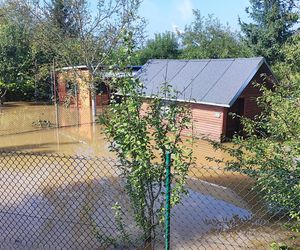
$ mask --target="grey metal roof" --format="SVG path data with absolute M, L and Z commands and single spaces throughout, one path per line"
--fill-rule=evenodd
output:
M 226 107 L 230 107 L 249 83 L 257 72 L 263 63 L 266 63 L 264 57 L 258 57 L 254 58 L 215 59 L 193 60 L 179 60 L 159 59 L 149 60 L 136 75 L 143 83 L 145 87 L 145 95 L 150 96 L 158 93 L 164 83 L 166 82 L 171 85 L 179 93 L 176 99 L 180 101 L 188 101 L 206 104 Z

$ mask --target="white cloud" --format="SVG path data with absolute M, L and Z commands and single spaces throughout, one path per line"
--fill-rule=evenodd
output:
M 193 16 L 193 5 L 191 0 L 179 0 L 176 6 L 177 12 L 178 10 L 181 17 L 184 21 L 186 21 L 190 20 Z

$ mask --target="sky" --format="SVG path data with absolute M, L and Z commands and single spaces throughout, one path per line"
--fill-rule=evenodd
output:
M 250 21 L 246 13 L 245 14 L 245 9 L 249 4 L 249 0 L 144 0 L 140 10 L 140 15 L 146 18 L 148 23 L 147 27 L 146 27 L 148 38 L 153 38 L 155 33 L 160 33 L 166 31 L 174 31 L 174 29 L 184 30 L 185 25 L 190 24 L 193 20 L 193 9 L 199 9 L 202 15 L 207 16 L 208 14 L 212 14 L 220 20 L 224 24 L 228 23 L 233 30 L 239 30 L 238 17 L 239 17 L 244 21 Z

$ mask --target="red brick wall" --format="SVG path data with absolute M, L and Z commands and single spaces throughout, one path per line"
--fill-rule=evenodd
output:
M 59 104 L 63 104 L 65 100 L 67 94 L 66 93 L 66 89 L 65 82 L 60 75 L 59 75 L 57 83 L 58 83 L 58 96 Z
M 66 91 L 66 81 L 69 80 L 73 81 L 78 83 L 78 105 L 81 107 L 90 107 L 91 105 L 91 94 L 87 83 L 90 78 L 89 72 L 86 70 L 79 69 L 81 70 L 77 70 L 76 74 L 72 71 L 68 71 L 62 72 L 57 74 L 58 90 L 59 94 L 59 101 L 61 105 L 65 102 L 67 94 Z M 110 98 L 110 97 L 109 93 L 103 93 L 101 94 L 97 94 L 96 97 L 96 105 L 100 106 L 109 104 Z M 76 104 L 75 101 L 77 99 L 71 98 L 71 103 L 69 104 L 73 105 Z
M 65 104 L 65 103 L 67 99 L 67 93 L 65 81 L 60 81 L 58 85 L 58 96 L 59 104 L 61 105 Z M 76 105 L 76 96 L 70 96 L 69 105 L 72 107 Z M 77 94 L 78 102 L 78 106 L 81 107 L 81 102 L 80 93 Z

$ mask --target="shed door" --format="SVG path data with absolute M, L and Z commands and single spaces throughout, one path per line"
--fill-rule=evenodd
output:
M 244 99 L 242 98 L 238 98 L 234 104 L 229 108 L 227 117 L 227 122 L 226 137 L 232 138 L 231 137 L 235 134 L 241 134 L 242 132 L 242 125 L 240 119 L 236 117 L 234 119 L 229 113 L 234 113 L 238 115 L 243 116 L 244 114 Z

